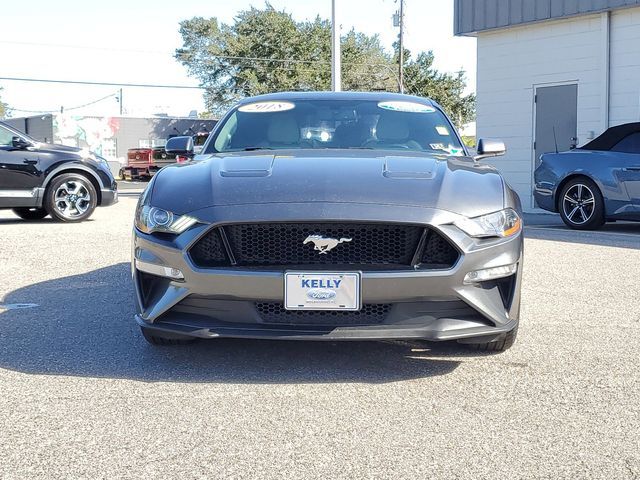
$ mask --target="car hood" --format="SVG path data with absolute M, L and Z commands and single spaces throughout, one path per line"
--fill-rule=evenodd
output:
M 257 152 L 200 157 L 198 161 L 166 167 L 155 177 L 151 199 L 152 205 L 182 214 L 209 207 L 273 203 L 351 203 L 425 207 L 445 210 L 471 217 L 502 209 L 504 205 L 504 186 L 502 178 L 492 167 L 477 163 L 467 157 L 452 157 L 414 153 L 409 154 L 362 150 L 342 151 L 280 151 L 276 154 Z
M 81 148 L 63 145 L 59 144 L 39 143 L 38 146 L 38 150 L 42 151 L 57 152 L 64 152 L 80 154 L 83 150 Z

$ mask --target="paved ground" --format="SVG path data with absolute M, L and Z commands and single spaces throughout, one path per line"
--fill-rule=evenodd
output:
M 640 279 L 640 225 L 613 225 L 602 233 L 575 234 L 553 224 L 531 228 L 527 242 L 522 324 L 518 344 L 501 355 L 474 355 L 459 348 L 403 343 L 293 343 L 246 341 L 211 341 L 187 348 L 153 348 L 143 341 L 133 321 L 127 263 L 134 198 L 125 196 L 117 206 L 99 210 L 92 221 L 77 225 L 60 225 L 47 220 L 28 224 L 0 211 L 0 330 L 0 478 L 322 478 L 603 478 L 640 478 Z M 30 308 L 16 308 L 18 304 L 38 304 Z

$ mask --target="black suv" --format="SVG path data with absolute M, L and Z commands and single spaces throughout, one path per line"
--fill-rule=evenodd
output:
M 117 202 L 117 185 L 105 159 L 81 148 L 42 143 L 0 122 L 0 209 L 11 209 L 23 219 L 42 219 L 48 215 L 57 220 L 68 222 L 77 222 L 87 219 L 93 212 L 97 206 L 108 206 Z

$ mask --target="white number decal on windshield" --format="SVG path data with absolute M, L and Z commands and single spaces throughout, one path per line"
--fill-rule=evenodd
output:
M 270 112 L 279 112 L 284 111 L 291 110 L 295 108 L 295 104 L 290 102 L 276 101 L 267 101 L 263 102 L 258 102 L 240 106 L 238 109 L 241 112 L 263 113 Z
M 401 112 L 418 113 L 432 113 L 436 111 L 433 107 L 419 103 L 415 102 L 403 101 L 386 101 L 378 103 L 378 107 L 387 110 L 397 111 Z

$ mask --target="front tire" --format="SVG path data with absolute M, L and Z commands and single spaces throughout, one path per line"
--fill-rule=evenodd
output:
M 56 220 L 66 222 L 80 222 L 89 218 L 97 206 L 97 192 L 91 181 L 85 176 L 81 174 L 72 173 L 68 173 L 57 176 L 53 179 L 47 189 L 45 196 L 45 207 L 49 214 Z
M 25 220 L 40 220 L 46 217 L 48 214 L 47 210 L 43 208 L 32 208 L 25 207 L 21 208 L 16 208 L 12 210 L 16 215 Z
M 499 336 L 496 340 L 489 342 L 477 343 L 473 343 L 467 344 L 467 346 L 474 349 L 479 351 L 492 352 L 503 352 L 507 350 L 513 346 L 516 340 L 518 331 L 518 327 L 515 327 L 514 329 Z
M 558 204 L 558 210 L 564 223 L 570 228 L 580 230 L 592 230 L 600 228 L 605 222 L 604 207 L 604 201 L 597 185 L 591 180 L 585 177 L 576 177 L 565 184 L 560 193 Z
M 164 346 L 187 345 L 195 342 L 195 338 L 174 334 L 176 335 L 164 335 L 148 328 L 141 326 L 141 332 L 145 340 L 150 344 L 156 346 Z

